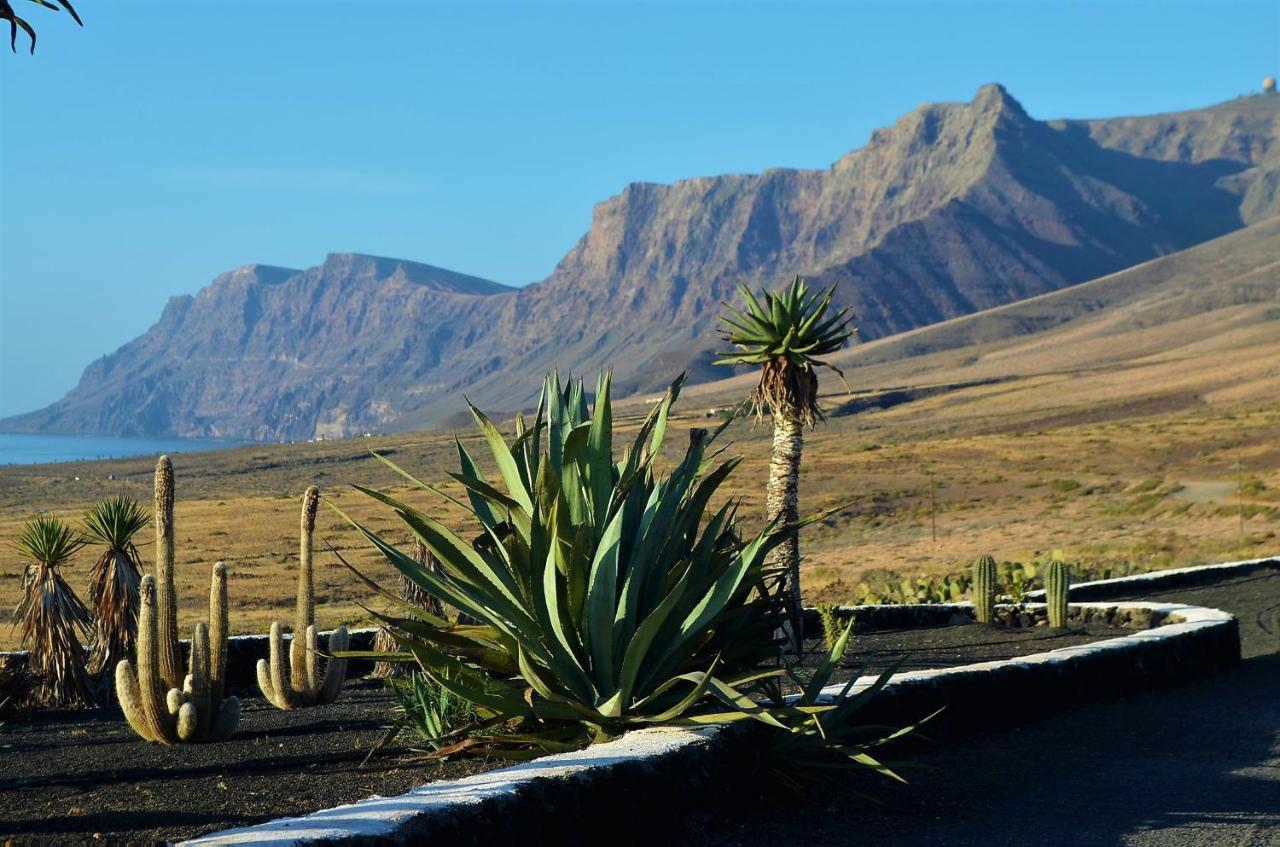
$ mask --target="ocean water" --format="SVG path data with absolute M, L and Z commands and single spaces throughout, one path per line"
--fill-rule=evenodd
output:
M 77 436 L 0 433 L 0 465 L 46 464 L 59 462 L 218 450 L 241 446 L 246 442 L 205 439 L 159 438 L 123 438 L 99 436 Z

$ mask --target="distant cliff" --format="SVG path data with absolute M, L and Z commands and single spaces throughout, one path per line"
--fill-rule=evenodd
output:
M 1202 110 L 1159 116 L 1088 121 L 1036 122 L 1000 85 L 984 86 L 970 103 L 923 105 L 825 170 L 772 169 L 762 174 L 689 179 L 671 185 L 633 184 L 595 208 L 591 228 L 545 281 L 517 290 L 424 264 L 344 254 L 304 271 L 250 265 L 222 275 L 194 297 L 173 298 L 154 328 L 89 367 L 73 392 L 46 409 L 0 422 L 1 430 L 280 439 L 422 427 L 462 410 L 464 394 L 488 408 L 512 411 L 531 402 L 537 377 L 550 368 L 583 372 L 612 366 L 620 390 L 645 391 L 660 387 L 682 368 L 707 377 L 716 311 L 737 284 L 774 285 L 799 272 L 820 282 L 841 280 L 840 296 L 859 312 L 860 338 L 871 339 L 1025 298 L 1108 273 L 1209 239 L 1280 211 L 1280 97 L 1248 97 Z

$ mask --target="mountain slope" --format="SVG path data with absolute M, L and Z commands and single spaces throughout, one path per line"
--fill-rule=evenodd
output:
M 1275 217 L 1193 248 L 1085 283 L 852 348 L 832 358 L 858 392 L 850 398 L 828 381 L 824 404 L 833 416 L 889 407 L 903 419 L 927 419 L 938 433 L 969 420 L 1037 421 L 1044 424 L 1125 417 L 1139 410 L 1170 410 L 1201 405 L 1280 401 L 1280 219 Z M 737 378 L 690 388 L 690 403 L 729 404 L 749 391 L 751 378 Z
M 1280 145 L 1280 97 L 1254 97 L 1176 116 L 1051 124 L 1035 121 L 1001 86 L 982 87 L 971 103 L 923 105 L 825 170 L 774 169 L 761 174 L 684 180 L 671 185 L 635 184 L 596 207 L 590 229 L 546 280 L 518 291 L 422 265 L 339 255 L 304 273 L 252 267 L 221 277 L 194 298 L 175 298 L 153 330 L 88 369 L 77 388 L 49 409 L 1 422 L 3 429 L 270 438 L 296 438 L 423 426 L 461 411 L 463 393 L 487 408 L 513 410 L 529 404 L 538 376 L 553 367 L 584 372 L 611 365 L 620 393 L 663 386 L 681 368 L 710 379 L 715 313 L 737 284 L 773 285 L 798 272 L 821 281 L 842 280 L 840 296 L 858 311 L 861 339 L 869 340 L 1060 289 L 1229 233 L 1271 208 L 1268 171 Z

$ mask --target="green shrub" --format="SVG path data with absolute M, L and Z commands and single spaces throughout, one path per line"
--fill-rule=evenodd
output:
M 479 726 L 474 706 L 468 701 L 433 681 L 421 671 L 415 670 L 407 677 L 388 679 L 387 683 L 397 701 L 393 711 L 393 725 L 399 730 L 397 735 L 407 740 L 424 743 L 433 751 L 440 751 L 456 739 L 461 738 L 461 744 L 466 742 L 465 731 Z

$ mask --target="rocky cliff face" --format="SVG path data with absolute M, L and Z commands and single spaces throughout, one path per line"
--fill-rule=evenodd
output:
M 1280 97 L 1246 98 L 1201 111 L 1147 118 L 1045 123 L 1033 120 L 1004 89 L 983 87 L 971 103 L 923 105 L 823 171 L 790 170 L 687 180 L 670 185 L 634 184 L 595 208 L 591 228 L 545 281 L 517 290 L 425 265 L 341 254 L 306 272 L 250 265 L 220 277 L 194 297 L 174 298 L 150 332 L 89 367 L 76 390 L 46 410 L 0 422 L 3 429 L 256 438 L 303 438 L 422 426 L 462 410 L 464 393 L 488 409 L 513 410 L 528 404 L 538 377 L 552 367 L 582 371 L 611 366 L 622 390 L 645 391 L 661 387 L 681 368 L 709 377 L 715 313 L 737 284 L 774 285 L 798 273 L 823 281 L 841 280 L 840 296 L 860 314 L 861 338 L 870 339 L 1060 288 L 1207 240 L 1277 211 Z

